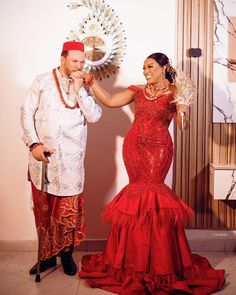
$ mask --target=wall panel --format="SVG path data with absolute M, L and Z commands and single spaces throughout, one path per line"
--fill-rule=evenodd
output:
M 197 88 L 197 97 L 196 102 L 190 107 L 190 126 L 186 131 L 182 132 L 175 127 L 175 140 L 176 144 L 174 168 L 174 188 L 177 194 L 194 210 L 195 214 L 194 220 L 189 223 L 189 228 L 214 228 L 229 229 L 236 228 L 236 201 L 221 201 L 213 200 L 209 192 L 209 163 L 236 163 L 236 124 L 228 124 L 212 123 L 212 97 L 213 77 L 212 73 L 213 51 L 213 28 L 214 0 L 178 0 L 177 9 L 177 36 L 176 55 L 177 67 L 193 78 Z M 188 58 L 186 52 L 190 47 L 194 48 L 198 47 L 202 49 L 202 56 L 198 58 Z

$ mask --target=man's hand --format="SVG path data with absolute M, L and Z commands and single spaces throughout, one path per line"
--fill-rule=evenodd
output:
M 39 145 L 34 148 L 33 148 L 31 152 L 34 158 L 38 161 L 43 161 L 47 163 L 49 162 L 46 156 L 45 157 L 45 153 L 47 153 L 52 154 L 53 152 L 53 151 L 42 145 Z
M 81 75 L 79 71 L 75 71 L 77 72 L 73 72 L 70 74 L 70 78 L 74 81 L 72 83 L 72 87 L 73 87 L 75 92 L 78 93 L 84 82 L 83 77 L 81 77 Z

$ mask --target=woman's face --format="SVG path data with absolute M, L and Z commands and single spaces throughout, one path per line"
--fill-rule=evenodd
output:
M 147 58 L 144 62 L 143 71 L 143 73 L 148 83 L 156 83 L 165 79 L 165 66 L 163 67 L 160 66 L 155 60 L 151 58 Z

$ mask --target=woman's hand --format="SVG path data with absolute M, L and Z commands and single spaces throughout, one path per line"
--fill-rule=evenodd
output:
M 79 71 L 79 76 L 83 81 L 84 84 L 88 86 L 92 86 L 92 85 L 94 81 L 94 75 L 90 72 Z
M 89 75 L 89 72 L 81 71 L 79 71 L 80 78 L 84 79 L 85 81 L 86 79 Z
M 177 112 L 179 113 L 184 112 L 182 113 L 186 113 L 188 108 L 187 107 L 186 105 L 182 104 L 177 104 L 176 108 L 177 106 Z
M 176 105 L 177 113 L 177 123 L 178 127 L 182 130 L 186 129 L 189 125 L 189 124 L 188 107 L 186 105 L 182 104 L 178 104 Z

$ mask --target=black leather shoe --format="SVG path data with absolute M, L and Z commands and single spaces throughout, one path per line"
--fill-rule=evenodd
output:
M 45 260 L 40 261 L 40 273 L 45 271 L 49 269 L 50 268 L 55 267 L 57 265 L 56 256 L 53 256 Z M 37 263 L 30 269 L 29 274 L 31 275 L 35 275 L 37 271 Z
M 65 274 L 72 276 L 76 274 L 77 272 L 77 267 L 74 261 L 72 256 L 72 252 L 68 251 L 69 252 L 61 252 L 61 261 L 64 271 Z

